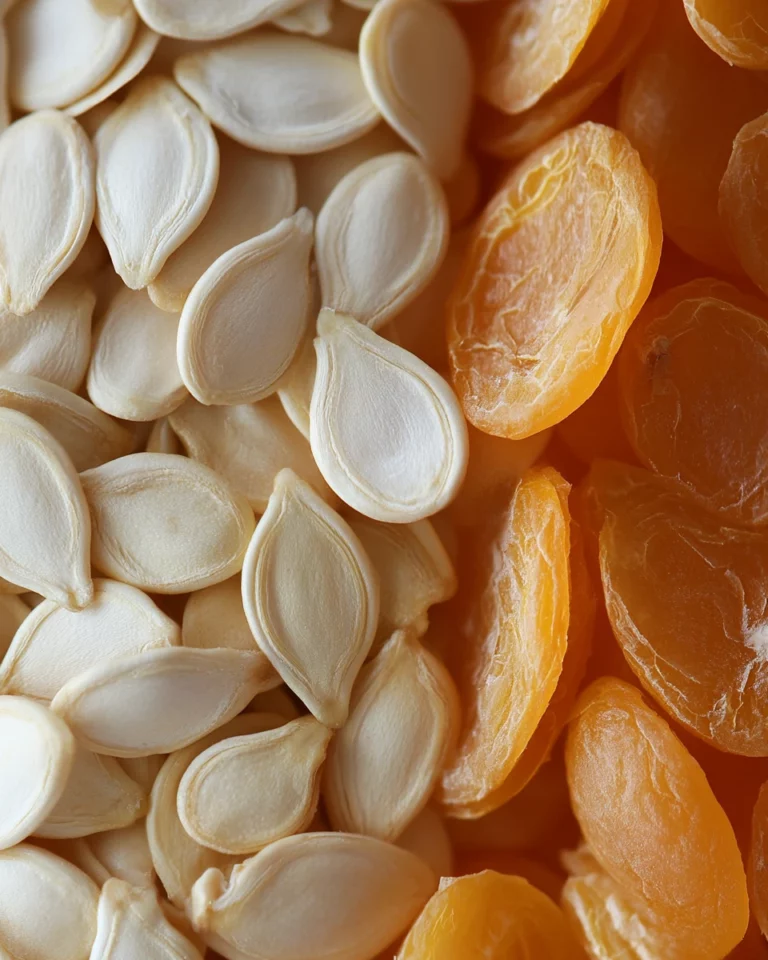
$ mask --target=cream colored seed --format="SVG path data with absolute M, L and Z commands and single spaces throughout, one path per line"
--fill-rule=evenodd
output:
M 303 34 L 313 37 L 322 37 L 328 34 L 332 27 L 332 20 L 333 0 L 305 0 L 300 5 L 293 7 L 278 17 L 273 18 L 273 23 L 281 29 L 293 33 Z
M 98 569 L 112 577 L 145 589 L 161 593 L 185 593 L 226 579 L 239 571 L 255 523 L 252 511 L 246 500 L 213 471 L 185 457 L 162 454 L 139 453 L 118 459 L 82 474 L 81 478 L 93 520 L 93 562 Z
M 278 382 L 293 360 L 306 331 L 311 300 L 310 267 L 313 233 L 313 218 L 307 210 L 302 209 L 267 232 L 234 247 L 215 261 L 195 284 L 184 305 L 179 326 L 177 356 L 181 376 L 191 394 L 202 403 L 230 405 L 257 401 L 275 392 Z
M 134 291 L 124 287 L 109 304 L 94 332 L 93 350 L 87 380 L 88 395 L 98 408 L 115 417 L 133 421 L 153 421 L 170 413 L 183 403 L 188 394 L 180 375 L 176 360 L 176 342 L 179 323 L 178 316 L 161 310 L 152 303 L 145 291 Z
M 151 755 L 143 757 L 122 758 L 118 761 L 128 775 L 148 793 L 152 790 L 156 778 L 166 759 L 166 755 Z
M 98 906 L 96 938 L 90 955 L 90 960 L 131 960 L 136 957 L 145 960 L 202 960 L 202 956 L 195 946 L 168 922 L 159 906 L 156 893 L 146 888 L 132 886 L 119 879 L 110 879 L 103 886 Z
M 306 716 L 273 730 L 224 740 L 208 748 L 191 763 L 184 775 L 179 788 L 177 804 L 178 815 L 188 834 L 199 843 L 224 853 L 235 854 L 253 853 L 272 842 L 302 831 L 310 824 L 316 810 L 319 792 L 319 773 L 332 732 L 312 717 Z
M 23 316 L 34 310 L 54 283 L 75 260 L 86 240 L 94 215 L 94 174 L 93 151 L 85 133 L 74 120 L 54 111 L 42 111 L 17 120 L 0 135 L 0 300 L 12 313 Z
M 17 108 L 28 111 L 65 106 L 86 95 L 104 81 L 118 65 L 129 48 L 137 23 L 137 17 L 130 0 L 116 0 L 110 13 L 103 12 L 93 0 L 69 0 L 65 5 L 58 0 L 26 0 L 16 4 L 6 20 L 11 51 L 10 92 L 12 102 Z
M 60 857 L 32 845 L 21 844 L 0 853 L 0 902 L 2 906 L 2 922 L 0 926 L 0 952 L 10 958 L 55 958 L 59 960 L 89 960 L 91 947 L 96 933 L 96 922 L 99 888 L 84 872 Z
M 171 254 L 178 249 L 202 221 L 213 199 L 218 179 L 219 159 L 217 142 L 208 122 L 193 103 L 170 81 L 160 76 L 140 80 L 127 97 L 99 127 L 94 140 L 97 159 L 97 204 L 96 223 L 110 253 L 115 270 L 130 288 L 141 289 L 154 280 Z
M 276 676 L 261 653 L 221 649 L 197 650 L 180 647 L 151 650 L 95 666 L 71 680 L 58 692 L 50 708 L 64 719 L 79 741 L 95 752 L 117 757 L 127 757 L 169 753 L 187 746 L 226 723 L 239 713 L 258 692 L 276 685 Z
M 182 642 L 185 647 L 208 649 L 218 647 L 241 650 L 256 650 L 256 643 L 248 625 L 242 602 L 240 578 L 234 577 L 228 580 L 192 594 L 185 605 L 182 624 Z
M 168 419 L 164 417 L 153 423 L 145 448 L 146 452 L 167 454 L 182 455 L 184 451 L 181 442 L 172 427 Z
M 101 831 L 129 826 L 147 812 L 147 794 L 125 772 L 116 759 L 95 754 L 77 743 L 71 770 L 63 792 L 47 817 L 34 831 L 36 836 L 47 838 L 79 838 Z
M 313 955 L 351 960 L 368 960 L 393 942 L 412 922 L 437 885 L 430 867 L 409 852 L 368 837 L 331 833 L 311 833 L 280 840 L 234 868 L 228 881 L 219 869 L 208 869 L 195 884 L 189 904 L 194 923 L 204 934 L 210 946 L 235 956 L 274 960 L 307 956 L 307 945 L 312 944 Z M 275 909 L 278 904 L 291 904 L 291 909 Z
M 90 520 L 87 502 L 74 467 L 63 449 L 50 434 L 29 417 L 14 410 L 0 408 L 0 463 L 4 464 L 0 478 L 0 576 L 72 609 L 80 609 L 91 601 L 93 593 L 90 571 Z
M 406 631 L 399 631 L 361 672 L 354 690 L 348 721 L 332 742 L 324 774 L 323 792 L 330 821 L 336 829 L 365 834 L 389 841 L 395 840 L 427 803 L 455 740 L 459 719 L 459 699 L 453 682 L 443 665 Z
M 413 853 L 429 864 L 437 877 L 449 877 L 454 875 L 454 858 L 451 840 L 442 817 L 433 808 L 428 806 L 414 819 L 397 839 L 397 845 Z
M 277 475 L 283 468 L 290 468 L 326 499 L 335 502 L 335 497 L 318 470 L 308 443 L 294 428 L 275 397 L 270 397 L 253 404 L 240 404 L 232 406 L 205 406 L 191 399 L 171 415 L 170 423 L 182 442 L 189 456 L 216 471 L 246 497 L 256 513 L 264 513 Z
M 359 165 L 342 179 L 326 201 L 317 220 L 316 253 L 324 306 L 349 314 L 374 329 L 378 329 L 399 313 L 430 281 L 438 269 L 447 249 L 450 228 L 447 203 L 443 190 L 420 159 L 409 153 L 393 153 L 377 157 Z
M 296 211 L 296 178 L 290 158 L 257 153 L 221 136 L 220 141 L 220 175 L 212 204 L 201 224 L 179 249 L 170 256 L 160 273 L 149 286 L 149 294 L 154 303 L 162 309 L 180 313 L 189 294 L 197 281 L 220 256 L 239 244 L 269 230 Z
M 239 716 L 213 733 L 203 737 L 191 746 L 170 755 L 157 776 L 152 790 L 147 824 L 148 838 L 155 870 L 170 900 L 179 908 L 183 908 L 196 880 L 209 868 L 227 870 L 236 862 L 237 858 L 219 853 L 196 843 L 183 828 L 177 814 L 177 794 L 181 780 L 190 763 L 208 747 L 224 739 L 250 734 L 280 726 L 284 719 L 276 715 L 250 713 Z
M 375 570 L 349 525 L 303 481 L 288 469 L 278 474 L 270 501 L 249 545 L 242 577 L 243 602 L 248 622 L 257 641 L 287 685 L 295 692 L 322 724 L 336 729 L 346 720 L 352 684 L 371 647 L 378 619 L 379 589 Z
M 343 501 L 367 517 L 390 522 L 411 522 L 438 512 L 454 498 L 465 475 L 467 463 L 467 428 L 457 399 L 446 382 L 418 358 L 381 337 L 352 318 L 324 309 L 319 316 L 315 344 L 318 362 L 310 413 L 310 442 L 315 459 L 326 481 Z
M 180 644 L 179 626 L 166 615 L 140 590 L 119 582 L 95 579 L 93 600 L 84 610 L 73 612 L 47 599 L 33 610 L 19 628 L 7 653 L 0 665 L 0 693 L 21 695 L 49 702 L 67 682 L 97 664 L 150 650 Z
M 260 32 L 180 58 L 175 65 L 174 75 L 177 82 L 201 107 L 213 124 L 244 145 L 272 152 L 295 154 L 315 153 L 352 141 L 378 123 L 379 115 L 364 86 L 357 55 L 302 37 Z
M 0 849 L 4 850 L 25 839 L 43 823 L 54 808 L 65 789 L 75 756 L 75 741 L 66 724 L 44 707 L 24 698 L 16 697 L 0 697 L 0 781 L 3 785 L 0 801 Z
M 97 833 L 88 838 L 86 842 L 94 858 L 102 865 L 105 876 L 102 884 L 112 877 L 136 887 L 154 889 L 156 877 L 149 847 L 145 820 L 142 819 L 128 826 Z
M 77 391 L 85 376 L 90 357 L 91 333 L 91 319 L 96 299 L 94 292 L 81 282 L 72 282 L 65 278 L 59 281 L 48 293 L 35 310 L 22 319 L 7 311 L 0 311 L 0 372 L 30 375 L 55 384 L 70 391 Z
M 311 399 L 316 373 L 316 356 L 312 337 L 307 337 L 301 345 L 293 362 L 278 386 L 277 394 L 287 416 L 295 427 L 309 440 L 310 434 L 310 415 Z M 313 456 L 312 465 L 317 469 Z

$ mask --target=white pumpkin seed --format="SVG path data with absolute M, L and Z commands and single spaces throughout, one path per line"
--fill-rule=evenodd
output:
M 140 785 L 145 792 L 149 794 L 156 778 L 166 759 L 166 755 L 152 755 L 143 757 L 122 758 L 118 761 L 130 778 Z
M 395 840 L 427 803 L 455 740 L 459 719 L 459 703 L 457 691 L 445 667 L 421 645 L 415 635 L 399 630 L 385 645 L 375 659 L 363 668 L 354 689 L 348 721 L 331 744 L 324 774 L 323 792 L 330 822 L 336 829 L 373 836 L 390 841 Z
M 450 228 L 447 202 L 441 186 L 418 157 L 407 153 L 391 153 L 371 159 L 352 170 L 338 183 L 321 210 L 316 227 L 316 254 L 324 306 L 349 314 L 374 329 L 378 329 L 399 313 L 430 281 L 438 269 L 447 250 Z
M 360 34 L 360 65 L 368 93 L 385 119 L 424 160 L 441 180 L 450 180 L 460 167 L 473 96 L 472 63 L 467 41 L 451 13 L 441 4 L 426 0 L 379 0 L 374 6 Z
M 272 152 L 293 154 L 314 153 L 352 141 L 376 125 L 380 117 L 364 87 L 357 55 L 303 37 L 264 32 L 257 33 L 182 57 L 175 65 L 174 76 L 179 84 L 201 107 L 213 124 L 244 145 Z
M 86 842 L 92 854 L 100 864 L 107 875 L 101 883 L 106 883 L 112 877 L 140 888 L 154 888 L 155 874 L 147 837 L 146 822 L 142 819 L 126 827 L 100 832 L 89 837 Z
M 199 227 L 169 258 L 157 277 L 149 286 L 149 294 L 154 303 L 162 309 L 180 313 L 191 290 L 208 268 L 222 255 L 237 245 L 271 229 L 280 221 L 294 213 L 296 206 L 296 181 L 293 166 L 289 158 L 258 153 L 222 136 L 220 140 L 220 175 L 212 204 Z
M 179 326 L 177 359 L 182 378 L 190 393 L 201 403 L 230 405 L 257 401 L 275 392 L 278 382 L 293 360 L 307 329 L 311 296 L 309 265 L 313 239 L 313 218 L 307 210 L 302 209 L 267 232 L 240 244 L 218 258 L 194 286 L 184 305 Z
M 296 6 L 279 16 L 273 18 L 274 25 L 287 32 L 303 34 L 313 37 L 323 37 L 331 30 L 332 20 L 333 0 L 305 0 L 300 5 Z
M 99 127 L 95 137 L 97 206 L 96 223 L 109 251 L 115 269 L 128 287 L 139 290 L 155 279 L 171 254 L 180 247 L 201 222 L 213 200 L 219 172 L 218 145 L 209 124 L 197 108 L 171 81 L 161 77 L 151 77 L 138 82 L 127 97 Z
M 161 611 L 144 593 L 134 587 L 114 581 L 95 579 L 93 600 L 84 610 L 73 612 L 49 600 L 44 601 L 31 612 L 17 632 L 0 668 L 0 693 L 21 695 L 50 702 L 63 685 L 96 664 L 153 649 L 180 644 L 179 626 Z
M 86 240 L 94 215 L 94 167 L 92 147 L 85 133 L 74 120 L 54 111 L 41 111 L 16 121 L 0 135 L 0 300 L 12 313 L 23 316 L 34 310 L 54 283 L 75 260 Z
M 87 386 L 90 398 L 97 407 L 113 416 L 132 421 L 151 421 L 167 415 L 183 403 L 188 394 L 181 379 L 176 360 L 176 341 L 179 323 L 178 316 L 162 311 L 154 305 L 145 291 L 135 291 L 124 287 L 110 303 L 94 332 L 93 352 L 88 373 Z
M 186 831 L 197 843 L 228 854 L 253 853 L 275 840 L 303 831 L 311 822 L 317 806 L 319 791 L 319 773 L 332 732 L 312 717 L 306 716 L 287 723 L 277 729 L 223 740 L 203 751 L 188 767 L 180 783 L 176 810 Z
M 195 0 L 135 0 L 136 7 L 143 20 L 159 33 L 173 37 L 192 40 L 215 40 L 235 35 L 267 22 L 296 5 L 297 0 L 219 0 L 214 4 L 200 3 Z
M 369 837 L 331 833 L 310 833 L 279 840 L 233 869 L 228 881 L 219 869 L 208 869 L 194 885 L 189 907 L 195 926 L 204 933 L 210 946 L 231 956 L 267 960 L 302 960 L 311 956 L 356 960 L 368 960 L 393 942 L 410 925 L 436 887 L 436 879 L 428 866 L 411 853 Z
M 303 435 L 308 441 L 310 434 L 310 415 L 311 399 L 316 373 L 316 356 L 312 337 L 306 337 L 299 349 L 293 362 L 278 386 L 278 396 L 285 412 L 290 421 Z M 313 468 L 324 485 L 325 483 L 312 457 Z M 297 470 L 300 475 L 303 471 Z
M 129 48 L 137 23 L 137 14 L 128 0 L 119 0 L 109 12 L 104 12 L 91 0 L 69 0 L 65 5 L 58 0 L 26 0 L 16 5 L 6 20 L 11 53 L 10 94 L 14 106 L 25 111 L 64 106 L 81 98 L 98 86 L 115 70 Z
M 111 577 L 157 593 L 185 593 L 227 579 L 241 569 L 245 551 L 255 523 L 252 511 L 246 500 L 210 469 L 185 457 L 163 454 L 139 453 L 118 459 L 80 475 L 93 519 L 93 562 L 97 568 Z
M 14 410 L 0 408 L 0 461 L 3 465 L 0 505 L 0 575 L 11 582 L 39 593 L 71 609 L 79 609 L 91 602 L 93 590 L 90 574 L 90 522 L 88 506 L 76 472 L 65 451 L 52 436 L 31 418 Z
M 312 488 L 289 469 L 279 472 L 271 498 L 248 548 L 242 576 L 243 602 L 248 622 L 257 641 L 287 685 L 295 692 L 322 724 L 336 728 L 346 720 L 352 684 L 371 647 L 378 619 L 379 589 L 375 570 L 350 527 Z
M 74 759 L 75 741 L 65 723 L 43 706 L 21 697 L 0 697 L 0 781 L 4 785 L 0 797 L 0 851 L 10 847 L 28 837 L 46 820 L 64 792 Z
M 452 845 L 444 820 L 432 807 L 428 806 L 414 819 L 397 839 L 397 845 L 413 853 L 429 864 L 437 877 L 449 877 L 454 875 L 455 866 Z
M 0 902 L 3 908 L 0 923 L 0 951 L 7 958 L 73 960 L 89 960 L 91 947 L 95 937 L 99 888 L 82 870 L 48 851 L 28 844 L 22 844 L 0 853 Z
M 308 443 L 291 424 L 276 398 L 271 397 L 254 404 L 240 404 L 232 406 L 204 406 L 191 399 L 170 416 L 172 427 L 181 440 L 189 456 L 216 471 L 244 495 L 257 513 L 263 513 L 271 494 L 275 478 L 281 469 L 290 468 L 326 499 L 335 502 L 335 496 L 325 482 L 316 465 Z
M 189 598 L 184 609 L 182 628 L 182 642 L 186 647 L 208 649 L 219 647 L 251 651 L 256 649 L 256 643 L 248 625 L 243 606 L 239 576 L 193 593 Z
M 184 451 L 181 442 L 172 427 L 167 417 L 163 417 L 153 424 L 145 446 L 146 452 L 182 455 Z
M 316 346 L 318 365 L 310 411 L 310 438 L 313 455 L 327 483 L 345 503 L 370 518 L 391 522 L 408 522 L 422 519 L 444 508 L 455 497 L 467 469 L 467 429 L 458 400 L 447 383 L 421 360 L 349 317 L 323 309 L 318 319 Z
M 277 678 L 263 657 L 256 653 L 223 649 L 199 650 L 180 647 L 150 650 L 97 665 L 69 681 L 54 698 L 50 708 L 63 718 L 80 741 L 95 752 L 117 757 L 135 757 L 176 751 L 192 743 L 231 720 L 258 692 L 276 685 Z

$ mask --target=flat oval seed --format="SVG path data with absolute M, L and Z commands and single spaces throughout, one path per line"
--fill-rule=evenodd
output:
M 12 313 L 23 316 L 35 309 L 53 284 L 75 260 L 86 240 L 94 215 L 94 168 L 92 147 L 85 133 L 74 120 L 53 111 L 42 111 L 18 120 L 0 135 L 0 299 Z
M 57 385 L 71 391 L 77 391 L 85 376 L 90 356 L 91 320 L 96 300 L 94 292 L 85 284 L 62 279 L 47 294 L 34 311 L 22 319 L 5 310 L 0 310 L 0 371 L 30 375 Z
M 131 3 L 120 0 L 107 12 L 91 0 L 69 0 L 65 5 L 56 0 L 25 0 L 17 5 L 7 19 L 11 55 L 10 74 L 10 94 L 14 106 L 25 111 L 64 106 L 89 93 L 108 77 L 118 65 L 128 49 L 136 28 L 137 18 Z
M 339 728 L 346 720 L 352 684 L 371 647 L 378 618 L 379 599 L 376 572 L 348 524 L 289 469 L 278 474 L 272 496 L 248 548 L 242 576 L 243 602 L 248 622 L 257 641 L 285 682 L 323 724 Z
M 33 418 L 62 446 L 78 471 L 90 469 L 129 452 L 133 445 L 133 438 L 124 428 L 83 398 L 54 384 L 27 375 L 11 373 L 0 373 L 0 407 L 17 411 Z
M 426 807 L 409 825 L 398 838 L 397 845 L 413 853 L 429 864 L 437 877 L 449 877 L 454 875 L 454 856 L 450 837 L 443 818 L 431 807 Z
M 259 692 L 276 685 L 277 679 L 264 657 L 257 652 L 250 653 L 225 649 L 205 650 L 173 647 L 153 650 L 97 665 L 74 678 L 61 689 L 52 702 L 51 709 L 63 717 L 80 741 L 95 752 L 118 757 L 133 757 L 172 752 L 190 744 L 231 720 Z
M 95 754 L 77 743 L 70 773 L 63 792 L 47 817 L 34 831 L 36 836 L 46 838 L 79 838 L 101 831 L 128 826 L 146 813 L 148 796 L 125 772 L 116 759 Z
M 334 5 L 333 0 L 303 0 L 305 1 L 287 11 L 281 15 L 273 18 L 272 23 L 281 29 L 291 33 L 305 34 L 312 37 L 323 37 L 331 31 L 333 25 L 332 14 Z
M 239 576 L 193 593 L 185 605 L 182 624 L 182 644 L 187 647 L 205 649 L 220 647 L 252 651 L 257 648 L 244 613 Z
M 0 849 L 5 849 L 18 843 L 34 832 L 52 811 L 65 789 L 75 755 L 75 741 L 67 726 L 45 707 L 20 697 L 0 697 L 0 781 L 4 785 L 0 797 Z M 2 937 L 0 919 L 0 942 Z
M 143 960 L 202 960 L 202 955 L 193 944 L 169 923 L 159 905 L 156 892 L 150 889 L 134 887 L 121 880 L 112 878 L 104 884 L 98 904 L 97 927 L 96 936 L 89 960 L 132 960 L 137 957 Z
M 156 778 L 166 759 L 166 755 L 150 755 L 150 756 L 130 758 L 123 758 L 118 762 L 128 775 L 148 793 L 151 791 Z
M 213 471 L 185 457 L 166 454 L 139 453 L 120 458 L 81 475 L 93 522 L 93 561 L 96 567 L 111 577 L 157 593 L 185 593 L 225 580 L 240 570 L 247 545 L 254 528 L 253 512 L 247 502 Z
M 381 337 L 353 319 L 324 309 L 318 318 L 316 346 L 318 365 L 310 413 L 310 438 L 313 455 L 327 483 L 345 503 L 370 518 L 392 522 L 407 522 L 422 519 L 442 509 L 453 499 L 463 479 L 467 464 L 467 428 L 457 399 L 447 383 L 420 359 Z
M 30 418 L 14 410 L 0 408 L 0 461 L 4 465 L 0 481 L 0 575 L 11 582 L 36 592 L 71 609 L 79 609 L 91 602 L 93 590 L 90 574 L 90 542 L 91 530 L 88 506 L 76 472 L 65 452 L 49 433 Z
M 306 38 L 269 33 L 257 33 L 180 58 L 175 65 L 174 76 L 178 83 L 201 107 L 213 124 L 244 145 L 272 152 L 295 154 L 315 153 L 352 141 L 376 125 L 380 117 L 365 89 L 356 55 Z
M 384 524 L 355 515 L 349 522 L 377 571 L 380 585 L 380 613 L 375 645 L 379 645 L 388 639 L 396 629 L 408 628 L 421 636 L 428 628 L 427 611 L 432 604 L 445 602 L 455 593 L 457 586 L 456 574 L 450 558 L 442 542 L 429 521 L 424 520 L 411 524 Z
M 427 803 L 455 739 L 459 721 L 459 698 L 453 682 L 443 665 L 419 643 L 415 635 L 400 630 L 361 672 L 355 687 L 348 720 L 332 741 L 324 773 L 323 793 L 329 818 L 333 827 L 339 830 L 370 835 L 389 841 L 395 840 Z
M 230 405 L 257 401 L 275 392 L 278 382 L 293 360 L 306 331 L 311 301 L 310 260 L 313 238 L 313 217 L 303 208 L 267 232 L 240 244 L 218 258 L 195 284 L 184 305 L 179 326 L 177 356 L 181 376 L 191 394 L 202 403 Z
M 394 153 L 378 157 L 360 165 L 340 181 L 324 205 L 317 221 L 316 238 L 316 256 L 321 284 L 323 305 L 351 315 L 376 330 L 394 317 L 428 284 L 438 269 L 447 250 L 450 228 L 447 202 L 443 190 L 420 159 L 408 153 Z
M 178 316 L 161 310 L 152 303 L 145 291 L 134 291 L 124 287 L 110 303 L 94 333 L 93 351 L 87 381 L 88 394 L 95 405 L 113 416 L 132 421 L 152 421 L 170 413 L 183 403 L 188 394 L 180 375 L 176 359 L 176 341 L 179 324 Z
M 218 145 L 209 124 L 197 108 L 171 81 L 161 77 L 150 77 L 135 85 L 128 96 L 99 127 L 94 140 L 97 160 L 96 184 L 97 198 L 96 223 L 109 251 L 115 269 L 126 285 L 134 289 L 142 288 L 155 279 L 168 258 L 190 235 L 202 221 L 213 199 L 219 174 Z
M 142 24 L 137 27 L 130 46 L 117 67 L 104 81 L 85 95 L 67 106 L 63 112 L 75 117 L 82 115 L 105 101 L 137 77 L 151 59 L 160 41 L 160 36 L 152 30 Z
M 145 820 L 141 820 L 126 827 L 100 832 L 91 836 L 86 841 L 91 854 L 101 867 L 105 875 L 102 884 L 112 877 L 137 887 L 154 889 L 156 877 L 149 847 Z
M 150 297 L 161 309 L 180 313 L 193 286 L 218 257 L 239 244 L 271 229 L 280 221 L 294 213 L 296 206 L 296 178 L 291 160 L 286 157 L 260 154 L 226 138 L 220 138 L 220 175 L 212 204 L 201 224 L 179 249 L 172 254 L 159 274 L 149 286 Z
M 297 4 L 298 0 L 219 0 L 214 4 L 201 4 L 196 0 L 136 0 L 136 7 L 143 20 L 160 33 L 168 36 L 190 40 L 213 40 L 228 37 L 269 21 Z
M 195 926 L 207 935 L 207 943 L 224 954 L 268 960 L 283 960 L 313 956 L 347 960 L 369 960 L 406 930 L 436 887 L 436 880 L 429 867 L 410 852 L 368 837 L 330 833 L 310 833 L 279 840 L 233 869 L 228 882 L 219 869 L 208 869 L 194 886 L 189 906 Z
M 171 415 L 171 425 L 181 440 L 188 455 L 219 473 L 244 495 L 257 513 L 264 513 L 277 475 L 282 468 L 290 468 L 325 498 L 331 500 L 334 496 L 317 468 L 308 443 L 293 426 L 276 398 L 270 397 L 255 404 L 240 404 L 232 406 L 205 406 L 191 399 Z
M 236 858 L 224 855 L 199 845 L 187 834 L 178 818 L 177 807 L 177 793 L 183 775 L 191 762 L 208 747 L 227 738 L 250 734 L 281 725 L 283 718 L 275 715 L 248 713 L 242 715 L 185 749 L 171 754 L 165 762 L 154 783 L 147 820 L 148 839 L 155 869 L 171 901 L 178 907 L 183 908 L 195 881 L 208 869 L 214 867 L 226 870 L 236 862 Z
M 450 180 L 460 167 L 473 96 L 472 64 L 467 42 L 452 15 L 440 4 L 425 0 L 379 0 L 366 21 L 360 36 L 360 64 L 367 90 L 384 118 L 424 160 L 441 180 Z
M 306 716 L 273 730 L 224 740 L 208 748 L 191 763 L 180 782 L 177 804 L 179 818 L 190 836 L 199 843 L 224 853 L 235 854 L 253 853 L 272 842 L 306 829 L 315 815 L 319 791 L 319 773 L 332 732 L 312 717 Z
M 180 644 L 180 632 L 176 623 L 167 616 L 143 593 L 134 587 L 108 580 L 95 579 L 93 601 L 84 610 L 73 612 L 49 600 L 43 601 L 31 612 L 17 632 L 0 668 L 0 693 L 21 695 L 49 702 L 67 682 L 96 664 L 153 649 Z
M 184 451 L 181 442 L 171 426 L 168 418 L 164 417 L 156 421 L 152 426 L 145 447 L 146 452 L 182 455 Z
M 310 415 L 311 399 L 316 373 L 316 356 L 312 337 L 307 337 L 298 351 L 290 368 L 280 382 L 277 393 L 284 410 L 293 425 L 309 440 L 310 432 Z
M 36 960 L 54 957 L 58 960 L 88 960 L 95 935 L 99 888 L 82 870 L 46 850 L 25 843 L 0 853 L 0 902 L 3 908 L 0 923 L 0 949 L 6 957 Z

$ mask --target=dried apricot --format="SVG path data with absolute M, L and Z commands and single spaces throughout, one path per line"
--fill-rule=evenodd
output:
M 456 879 L 445 878 L 414 924 L 397 956 L 397 960 L 526 960 L 531 957 L 553 960 L 577 960 L 584 957 L 560 908 L 547 896 L 522 878 L 487 870 Z
M 768 7 L 763 0 L 684 0 L 685 10 L 691 25 L 702 40 L 716 53 L 731 65 L 749 69 L 763 70 L 768 69 Z
M 540 861 L 501 850 L 487 849 L 463 853 L 458 859 L 458 873 L 463 874 L 479 873 L 485 870 L 493 870 L 499 873 L 521 877 L 556 902 L 559 900 L 565 877 Z
M 682 724 L 720 749 L 749 756 L 768 756 L 768 705 L 765 694 L 768 677 L 768 623 L 764 589 L 768 578 L 768 535 L 745 529 L 726 526 L 697 505 L 677 484 L 637 468 L 603 461 L 592 468 L 588 485 L 604 514 L 599 543 L 603 587 L 608 615 L 627 662 L 644 687 Z
M 515 488 L 506 507 L 462 553 L 461 589 L 457 606 L 457 633 L 444 651 L 446 663 L 458 684 L 463 709 L 463 720 L 457 748 L 443 775 L 437 796 L 449 817 L 477 817 L 501 805 L 510 796 L 503 793 L 504 785 L 529 743 L 556 690 L 566 652 L 569 615 L 569 521 L 567 509 L 568 484 L 551 468 L 529 470 Z
M 658 264 L 661 245 L 661 226 L 654 185 L 624 135 L 603 125 L 586 122 L 550 141 L 516 168 L 479 218 L 449 305 L 449 350 L 454 383 L 469 421 L 483 431 L 515 440 L 532 435 L 564 419 L 592 394 L 604 376 L 628 328 L 649 293 Z
M 753 811 L 752 828 L 748 867 L 748 878 L 753 912 L 765 937 L 768 937 L 768 781 L 761 788 Z
M 642 51 L 625 72 L 619 126 L 634 145 L 657 183 L 665 233 L 687 253 L 706 263 L 725 270 L 738 271 L 738 263 L 725 240 L 718 216 L 718 189 L 730 155 L 733 138 L 744 123 L 768 109 L 768 88 L 752 73 L 732 69 L 702 43 L 691 28 L 679 0 L 660 4 L 659 14 Z
M 556 434 L 576 457 L 584 463 L 590 463 L 596 459 L 613 459 L 631 463 L 636 461 L 635 454 L 626 437 L 620 416 L 619 389 L 616 364 L 612 364 L 596 391 L 577 409 L 556 427 Z
M 628 956 L 658 956 L 668 960 L 719 960 L 745 936 L 749 917 L 746 883 L 741 857 L 731 825 L 708 785 L 704 773 L 666 723 L 644 701 L 638 690 L 612 677 L 595 681 L 581 696 L 568 731 L 566 759 L 573 808 L 591 852 L 605 874 L 587 873 L 581 880 L 582 900 L 589 899 L 583 887 L 591 888 L 593 909 L 607 913 L 617 935 L 623 936 L 636 951 Z M 636 949 L 649 935 L 650 945 L 664 949 L 656 954 Z
M 725 521 L 756 524 L 768 522 L 768 451 L 764 445 L 768 426 L 768 412 L 757 400 L 768 382 L 768 305 L 746 297 L 727 283 L 704 279 L 676 287 L 647 304 L 630 330 L 618 357 L 624 423 L 628 438 L 643 465 L 684 485 L 703 506 L 720 514 Z
M 763 292 L 768 293 L 768 238 L 764 228 L 768 220 L 768 112 L 744 125 L 735 136 L 729 161 L 719 187 L 719 213 L 730 243 L 746 273 Z

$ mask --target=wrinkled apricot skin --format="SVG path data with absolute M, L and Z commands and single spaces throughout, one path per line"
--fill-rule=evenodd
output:
M 530 470 L 515 488 L 506 507 L 474 545 L 473 556 L 463 549 L 460 579 L 464 585 L 457 598 L 457 633 L 444 652 L 446 664 L 457 682 L 463 707 L 462 727 L 454 754 L 444 773 L 436 795 L 448 817 L 478 817 L 502 805 L 509 795 L 502 789 L 535 732 L 557 687 L 566 653 L 569 618 L 569 519 L 567 509 L 568 484 L 550 467 Z
M 764 444 L 768 427 L 768 412 L 758 400 L 768 384 L 768 305 L 746 296 L 722 281 L 702 279 L 673 289 L 647 304 L 629 332 L 618 358 L 618 379 L 621 386 L 622 412 L 627 435 L 640 461 L 655 472 L 681 482 L 701 504 L 728 522 L 759 524 L 768 522 L 768 450 Z
M 663 960 L 721 960 L 745 935 L 749 918 L 746 878 L 734 832 L 700 768 L 664 720 L 649 707 L 638 690 L 614 678 L 602 678 L 586 689 L 577 703 L 567 736 L 566 760 L 572 804 L 589 849 L 604 873 L 589 873 L 575 881 L 582 887 L 578 899 L 591 904 L 591 912 L 606 911 L 614 892 L 622 901 L 614 913 L 636 918 L 635 923 L 621 924 L 623 935 L 634 948 L 631 931 L 634 925 L 637 942 L 663 943 Z M 566 885 L 566 900 L 575 901 Z
M 480 873 L 442 881 L 440 888 L 427 904 L 406 938 L 396 960 L 529 960 L 534 957 L 543 960 L 586 960 L 571 932 L 562 911 L 552 900 L 521 877 L 510 876 L 487 870 Z
M 765 228 L 768 221 L 768 112 L 744 125 L 735 137 L 730 158 L 719 188 L 719 213 L 730 243 L 747 275 L 764 293 L 768 294 L 768 236 Z
M 584 123 L 549 142 L 516 168 L 479 218 L 448 308 L 448 340 L 453 380 L 467 418 L 482 431 L 512 439 L 524 438 L 560 422 L 591 395 L 605 375 L 631 323 L 650 292 L 661 250 L 661 225 L 654 186 L 625 136 L 601 124 Z
M 763 533 L 727 526 L 696 505 L 680 486 L 643 470 L 604 461 L 594 466 L 588 479 L 589 494 L 604 513 L 599 538 L 600 567 L 608 617 L 627 662 L 642 684 L 679 723 L 720 749 L 753 757 L 768 755 L 768 701 L 765 695 L 768 683 L 768 621 L 766 617 L 765 586 L 768 581 L 768 537 Z
M 747 69 L 768 70 L 768 7 L 763 0 L 684 0 L 685 10 L 691 25 L 698 35 L 714 52 L 731 65 Z

